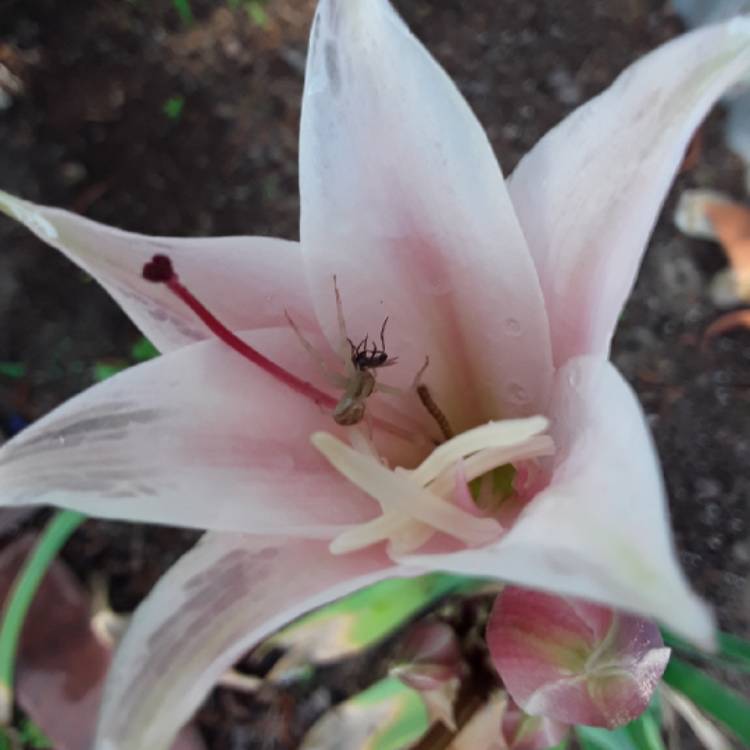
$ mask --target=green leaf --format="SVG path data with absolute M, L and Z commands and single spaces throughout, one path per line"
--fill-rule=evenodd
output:
M 159 355 L 158 349 L 145 337 L 141 337 L 131 348 L 131 358 L 137 362 L 141 362 L 149 360 Z
M 185 103 L 184 97 L 180 95 L 176 95 L 170 98 L 163 104 L 163 113 L 170 119 L 177 120 L 181 117 Z
M 39 537 L 34 547 L 17 575 L 13 585 L 6 598 L 0 626 L 0 723 L 9 724 L 13 709 L 13 691 L 17 648 L 20 636 L 29 608 L 48 569 L 73 532 L 85 521 L 86 517 L 76 511 L 60 510 L 54 514 Z
M 717 640 L 719 649 L 717 654 L 703 652 L 666 629 L 662 628 L 662 636 L 665 644 L 674 649 L 726 668 L 734 669 L 750 673 L 750 642 L 739 637 L 726 633 L 718 633 Z
M 405 686 L 396 678 L 386 678 L 326 713 L 315 723 L 303 740 L 299 750 L 309 750 L 313 748 L 334 747 L 356 748 L 360 750 L 401 750 L 412 745 L 428 730 L 430 723 L 428 712 L 418 692 Z
M 660 728 L 661 718 L 661 701 L 657 692 L 648 708 L 641 716 L 624 726 L 614 730 L 609 730 L 585 726 L 579 726 L 575 729 L 582 750 L 665 750 Z
M 173 5 L 183 24 L 187 25 L 191 25 L 194 20 L 190 0 L 172 0 Z
M 677 658 L 672 657 L 663 676 L 664 681 L 673 688 L 682 693 L 705 712 L 721 723 L 738 737 L 745 747 L 750 747 L 750 703 L 738 693 L 710 677 L 703 671 Z
M 253 23 L 262 28 L 265 28 L 268 24 L 268 15 L 262 3 L 257 0 L 249 0 L 246 7 L 248 16 Z
M 25 745 L 36 750 L 53 750 L 53 745 L 50 739 L 44 734 L 43 730 L 30 719 L 26 716 L 20 723 L 20 730 L 21 738 Z
M 383 639 L 437 600 L 459 590 L 470 590 L 485 584 L 483 580 L 445 574 L 435 573 L 421 577 L 387 580 L 356 592 L 301 618 L 266 641 L 260 648 L 263 652 L 279 646 L 287 651 L 274 668 L 270 678 L 274 679 L 309 662 L 319 663 L 332 661 L 363 650 Z
M 638 750 L 629 733 L 623 728 L 611 731 L 598 728 L 583 726 L 578 726 L 575 731 L 582 750 Z
M 26 367 L 23 363 L 17 362 L 0 362 L 0 375 L 14 379 L 21 379 L 26 373 Z
M 652 713 L 646 711 L 639 719 L 635 720 L 626 726 L 625 729 L 633 740 L 636 747 L 642 750 L 666 750 L 661 734 L 660 724 Z
M 750 641 L 731 634 L 720 632 L 718 635 L 719 651 L 721 656 L 734 661 L 742 666 L 750 672 Z
M 94 364 L 93 371 L 93 378 L 95 382 L 101 382 L 117 374 L 127 368 L 127 364 L 123 362 L 105 362 L 101 361 Z

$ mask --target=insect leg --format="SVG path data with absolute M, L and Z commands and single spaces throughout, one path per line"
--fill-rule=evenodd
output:
M 381 328 L 380 335 L 381 345 L 381 349 L 384 353 L 386 350 L 384 339 L 384 335 L 385 329 L 389 319 L 389 316 L 387 316 L 384 321 Z
M 355 369 L 352 360 L 352 354 L 347 355 L 347 346 L 354 346 L 347 334 L 342 302 L 340 293 L 337 284 L 337 278 L 334 273 L 333 279 L 336 303 L 340 343 L 339 348 L 340 357 L 343 359 L 347 377 L 353 377 Z
M 301 343 L 310 356 L 314 359 L 321 369 L 327 379 L 337 388 L 345 388 L 348 382 L 347 378 L 334 371 L 329 368 L 320 352 L 305 338 L 298 327 L 289 314 L 285 309 L 285 317 Z

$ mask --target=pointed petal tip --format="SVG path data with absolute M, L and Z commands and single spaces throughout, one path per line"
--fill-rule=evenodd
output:
M 645 606 L 638 609 L 640 614 L 653 618 L 674 633 L 707 653 L 714 653 L 718 650 L 717 624 L 715 615 L 711 606 L 687 587 L 682 594 L 677 597 L 666 596 L 664 589 L 651 607 Z
M 0 211 L 8 216 L 24 225 L 38 236 L 48 242 L 55 242 L 59 236 L 55 227 L 35 207 L 32 203 L 4 191 L 0 190 Z
M 708 653 L 716 653 L 718 649 L 718 641 L 716 617 L 712 608 L 696 595 L 694 601 L 695 616 L 687 627 L 672 625 L 676 632 L 680 633 Z
M 746 14 L 742 14 L 733 18 L 726 23 L 726 27 L 729 33 L 734 35 L 746 37 L 750 41 L 750 15 Z

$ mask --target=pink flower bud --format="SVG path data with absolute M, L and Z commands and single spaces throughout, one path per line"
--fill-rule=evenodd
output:
M 487 640 L 494 663 L 510 695 L 529 715 L 546 717 L 569 724 L 585 724 L 612 728 L 625 724 L 640 715 L 646 708 L 668 662 L 670 651 L 664 647 L 658 628 L 651 622 L 598 605 L 515 587 L 506 587 L 496 601 L 487 630 Z

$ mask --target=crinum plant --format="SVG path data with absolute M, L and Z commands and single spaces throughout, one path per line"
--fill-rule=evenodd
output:
M 693 130 L 720 95 L 750 70 L 750 21 L 742 18 L 685 35 L 643 58 L 544 137 L 505 181 L 483 131 L 457 89 L 384 0 L 321 0 L 313 23 L 306 74 L 300 142 L 301 242 L 254 237 L 179 239 L 131 234 L 0 193 L 0 207 L 98 279 L 163 355 L 85 391 L 6 444 L 0 453 L 0 500 L 7 505 L 50 503 L 100 516 L 208 529 L 202 541 L 174 565 L 138 609 L 112 668 L 99 721 L 98 750 L 165 748 L 223 671 L 263 636 L 304 611 L 378 579 L 442 570 L 494 578 L 556 594 L 540 600 L 500 599 L 493 615 L 488 641 L 501 675 L 519 705 L 555 719 L 614 725 L 643 710 L 668 658 L 652 618 L 706 647 L 712 643 L 713 619 L 707 607 L 692 593 L 675 559 L 657 459 L 636 397 L 608 360 L 609 342 L 662 203 Z M 549 662 L 541 685 L 522 679 L 536 656 Z M 558 612 L 560 628 L 541 630 L 533 614 Z

